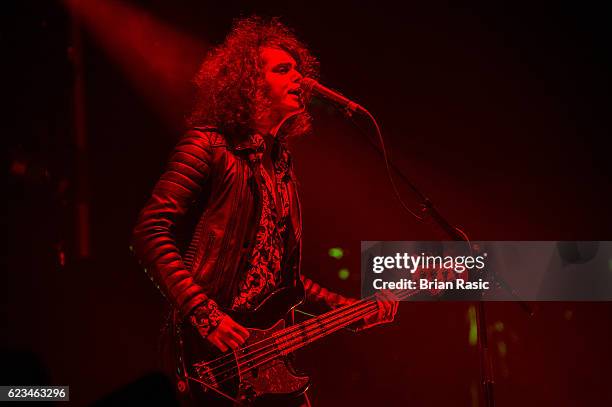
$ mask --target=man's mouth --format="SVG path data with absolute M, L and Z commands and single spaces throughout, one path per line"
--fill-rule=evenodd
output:
M 291 90 L 290 91 L 289 89 L 288 94 L 294 95 L 298 97 L 300 97 L 302 93 L 301 89 L 299 88 Z

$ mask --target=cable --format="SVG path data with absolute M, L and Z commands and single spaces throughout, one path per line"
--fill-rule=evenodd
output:
M 367 109 L 363 108 L 361 111 L 365 113 L 372 123 L 374 124 L 383 157 L 388 178 L 393 189 L 394 195 L 404 209 L 419 221 L 424 221 L 425 217 L 419 215 L 408 207 L 402 198 L 393 177 L 389 160 L 386 148 L 380 127 L 372 114 Z M 416 189 L 409 183 L 412 190 L 418 193 Z M 354 120 L 350 121 L 357 126 L 356 127 L 361 130 Z M 349 119 L 353 116 L 349 114 Z

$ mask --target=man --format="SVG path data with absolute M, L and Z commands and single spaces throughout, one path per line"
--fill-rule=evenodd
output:
M 299 202 L 287 139 L 309 132 L 311 118 L 305 110 L 300 87 L 302 76 L 317 77 L 318 62 L 287 28 L 278 21 L 251 17 L 237 22 L 224 42 L 206 57 L 195 80 L 198 89 L 197 102 L 189 120 L 191 128 L 178 144 L 139 219 L 134 231 L 134 250 L 151 277 L 172 304 L 179 319 L 190 321 L 202 337 L 223 352 L 239 349 L 250 333 L 223 311 L 251 311 L 277 288 L 305 286 L 306 300 L 324 304 L 331 309 L 352 301 L 325 289 L 300 274 L 301 222 Z M 176 227 L 189 212 L 196 212 L 199 219 L 187 250 L 181 253 L 175 234 Z M 392 321 L 398 303 L 381 296 L 377 313 L 363 320 L 364 327 Z

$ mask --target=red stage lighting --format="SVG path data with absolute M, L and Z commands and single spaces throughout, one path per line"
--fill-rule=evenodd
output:
M 154 109 L 174 126 L 181 118 L 185 108 L 182 104 L 189 99 L 190 81 L 204 52 L 205 44 L 192 38 L 165 24 L 144 11 L 115 0 L 64 0 L 72 15 L 105 51 L 108 55 L 120 68 L 151 104 Z

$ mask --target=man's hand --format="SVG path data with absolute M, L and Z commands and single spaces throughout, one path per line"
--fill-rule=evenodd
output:
M 210 342 L 223 352 L 226 352 L 230 347 L 233 351 L 237 349 L 242 345 L 249 336 L 248 330 L 234 321 L 229 316 L 225 315 L 218 325 L 206 338 Z
M 378 312 L 370 315 L 364 318 L 364 325 L 358 327 L 358 330 L 363 330 L 374 326 L 391 322 L 396 314 L 399 303 L 393 294 L 385 290 L 379 292 L 376 294 L 377 300 Z

